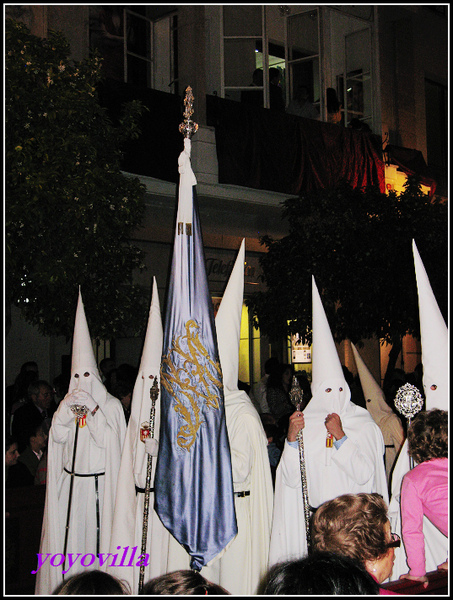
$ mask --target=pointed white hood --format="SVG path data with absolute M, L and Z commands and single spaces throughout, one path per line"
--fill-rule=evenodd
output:
M 321 412 L 330 413 L 334 412 L 340 415 L 350 407 L 350 389 L 344 377 L 343 371 L 334 341 L 314 278 L 312 276 L 312 306 L 313 310 L 312 339 L 312 381 L 311 385 L 312 397 L 306 410 L 311 412 L 315 409 Z
M 425 394 L 427 411 L 436 408 L 448 411 L 449 406 L 448 383 L 448 367 L 449 363 L 448 356 L 448 329 L 443 318 L 434 295 L 424 266 L 414 240 L 412 242 L 418 294 L 423 371 L 423 383 Z
M 351 344 L 366 404 L 366 407 L 378 425 L 380 425 L 391 415 L 395 414 L 391 407 L 387 404 L 383 390 L 376 381 L 363 360 L 354 344 L 351 341 Z
M 133 438 L 136 445 L 135 467 L 134 471 L 140 474 L 147 459 L 143 442 L 140 442 L 140 427 L 143 422 L 148 422 L 150 418 L 151 401 L 150 392 L 152 386 L 157 376 L 160 392 L 160 368 L 163 340 L 163 331 L 159 299 L 156 279 L 154 277 L 151 303 L 141 360 L 133 392 L 131 413 L 129 429 L 134 429 Z M 159 397 L 156 402 L 154 434 L 158 438 L 160 420 Z
M 219 354 L 222 371 L 225 397 L 228 393 L 238 391 L 239 354 L 240 334 L 244 286 L 245 239 L 243 240 L 220 305 L 215 321 L 217 334 Z
M 148 455 L 140 438 L 141 423 L 150 422 L 151 403 L 150 390 L 157 376 L 160 390 L 160 368 L 163 340 L 163 330 L 156 278 L 153 278 L 152 298 L 140 364 L 133 392 L 131 410 L 118 478 L 121 483 L 117 492 L 110 551 L 114 554 L 118 547 L 141 547 L 144 503 L 144 493 L 136 493 L 136 486 L 140 489 L 144 489 L 146 485 Z M 146 552 L 153 558 L 145 569 L 145 581 L 164 573 L 166 569 L 169 533 L 164 527 L 151 505 L 149 512 L 147 543 Z M 111 570 L 112 574 L 128 582 L 133 594 L 138 594 L 139 568 L 116 568 Z M 154 419 L 154 437 L 158 440 L 160 421 L 160 394 L 156 401 Z M 156 458 L 152 459 L 151 488 L 153 487 L 156 465 Z M 154 500 L 153 494 L 151 500 L 152 504 Z
M 98 401 L 97 394 L 101 394 L 100 399 L 104 398 L 107 391 L 102 381 L 97 365 L 87 322 L 80 287 L 77 306 L 74 329 L 72 351 L 71 376 L 68 391 L 70 393 L 76 390 L 83 390 L 89 393 Z

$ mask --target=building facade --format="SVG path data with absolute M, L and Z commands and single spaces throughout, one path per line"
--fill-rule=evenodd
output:
M 288 232 L 281 215 L 281 202 L 299 192 L 277 168 L 272 181 L 252 176 L 254 164 L 243 178 L 235 167 L 227 167 L 217 139 L 224 120 L 253 98 L 260 110 L 273 107 L 274 91 L 270 73 L 277 73 L 282 101 L 287 108 L 304 87 L 317 115 L 320 132 L 330 117 L 326 91 L 333 88 L 342 106 L 339 117 L 345 131 L 353 120 L 369 130 L 380 143 L 386 188 L 400 190 L 416 162 L 426 191 L 436 186 L 436 194 L 447 197 L 447 141 L 448 5 L 216 5 L 6 5 L 5 15 L 25 22 L 34 34 L 45 37 L 49 29 L 62 30 L 70 42 L 73 59 L 88 57 L 91 48 L 97 48 L 104 58 L 106 84 L 103 100 L 113 112 L 119 99 L 141 98 L 150 108 L 150 122 L 135 156 L 127 158 L 123 169 L 145 183 L 147 213 L 134 242 L 145 250 L 148 269 L 138 280 L 147 290 L 155 274 L 163 303 L 172 246 L 176 203 L 177 157 L 182 148 L 182 136 L 177 132 L 178 118 L 182 121 L 181 97 L 189 84 L 195 96 L 194 117 L 200 128 L 192 141 L 192 163 L 196 176 L 209 283 L 214 302 L 219 303 L 242 238 L 246 238 L 245 296 L 261 289 L 259 257 L 264 250 L 259 241 L 262 234 L 280 238 Z M 10 330 L 6 340 L 6 380 L 11 384 L 23 361 L 38 360 L 42 377 L 52 380 L 61 371 L 61 360 L 71 352 L 66 340 L 41 338 L 12 308 Z M 253 328 L 244 305 L 240 354 L 240 379 L 251 385 L 260 379 L 264 362 L 272 352 L 285 362 L 293 360 L 289 340 L 274 348 Z M 139 363 L 142 339 L 132 338 L 107 341 L 96 348 L 99 359 L 113 353 L 117 363 Z M 376 340 L 367 340 L 362 355 L 378 381 L 383 379 L 389 351 Z M 399 365 L 410 373 L 420 360 L 420 345 L 412 338 L 406 337 Z M 356 369 L 348 343 L 338 347 L 344 364 L 355 373 Z M 274 119 L 287 118 L 268 110 L 266 121 L 272 128 Z M 274 165 L 279 148 L 269 150 Z M 310 371 L 309 361 L 296 366 Z

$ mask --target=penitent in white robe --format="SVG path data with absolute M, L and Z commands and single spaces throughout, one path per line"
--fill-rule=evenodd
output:
M 139 370 L 133 390 L 131 415 L 129 420 L 121 463 L 111 538 L 111 553 L 117 553 L 119 548 L 128 548 L 128 555 L 131 560 L 125 561 L 126 566 L 119 565 L 108 569 L 109 573 L 127 582 L 133 595 L 138 593 L 140 574 L 140 562 L 144 565 L 143 583 L 166 572 L 168 546 L 170 534 L 163 525 L 154 509 L 154 491 L 150 492 L 145 554 L 149 556 L 141 558 L 142 550 L 145 495 L 143 491 L 146 486 L 148 459 L 144 443 L 140 438 L 141 424 L 151 421 L 151 404 L 150 390 L 156 381 L 160 382 L 159 376 L 163 335 L 157 282 L 154 277 L 153 282 L 152 301 L 149 314 L 148 325 Z M 156 440 L 160 426 L 160 398 L 158 396 L 154 408 L 153 436 Z M 157 456 L 153 456 L 151 460 L 151 473 L 150 486 L 153 491 Z
M 149 421 L 149 406 L 135 414 L 134 407 L 129 421 L 119 474 L 119 484 L 117 492 L 110 547 L 111 553 L 119 552 L 118 547 L 122 549 L 129 548 L 127 557 L 134 557 L 131 563 L 126 561 L 129 566 L 118 564 L 114 567 L 108 568 L 109 573 L 127 582 L 133 594 L 137 594 L 139 585 L 142 542 L 145 494 L 137 489 L 144 490 L 146 485 L 148 455 L 145 451 L 144 443 L 140 440 L 140 427 L 142 422 Z M 157 457 L 151 457 L 151 490 L 149 500 L 148 525 L 145 554 L 149 555 L 143 558 L 144 570 L 144 584 L 151 579 L 167 572 L 167 557 L 169 534 L 154 510 L 154 479 Z M 159 400 L 158 398 L 156 410 L 154 429 L 158 433 L 160 420 Z M 133 548 L 137 548 L 134 555 Z
M 417 248 L 413 240 L 413 251 L 418 290 L 423 370 L 423 383 L 426 401 L 426 411 L 437 409 L 448 411 L 450 398 L 449 387 L 449 365 L 448 358 L 449 342 L 448 329 L 433 294 L 427 274 Z M 392 531 L 401 536 L 402 526 L 400 504 L 401 487 L 404 476 L 410 469 L 410 461 L 408 453 L 408 443 L 406 439 L 397 459 L 393 472 L 391 482 L 391 499 L 389 507 L 389 516 L 391 523 Z M 426 572 L 433 571 L 446 560 L 448 553 L 448 539 L 424 515 L 423 520 L 423 529 L 425 544 Z M 395 560 L 391 580 L 397 580 L 400 575 L 408 573 L 409 569 L 403 542 L 400 548 L 395 550 Z
M 126 426 L 123 409 L 119 400 L 110 395 L 104 388 L 102 401 L 96 393 L 99 408 L 93 417 L 90 412 L 86 417 L 86 425 L 79 428 L 75 466 L 75 473 L 85 474 L 104 473 L 98 480 L 100 523 L 99 543 L 101 553 L 108 553 L 118 473 Z M 64 469 L 71 473 L 76 425 L 74 416 L 63 399 L 54 415 L 49 435 L 47 487 L 40 548 L 39 552 L 53 556 L 64 552 L 65 533 L 71 476 Z M 98 558 L 89 566 L 90 557 L 86 558 L 84 567 L 79 560 L 88 554 L 97 555 L 97 530 L 95 477 L 74 477 L 68 540 L 66 554 L 81 555 L 65 575 L 66 579 L 87 568 L 99 568 Z M 52 566 L 49 558 L 37 572 L 36 594 L 50 595 L 63 580 L 63 566 Z M 70 565 L 66 561 L 66 570 Z
M 349 392 L 345 383 L 339 380 L 331 380 L 326 382 L 310 401 L 304 412 L 305 422 L 303 434 L 309 505 L 316 508 L 321 504 L 340 495 L 348 493 L 377 492 L 388 502 L 387 485 L 383 458 L 384 452 L 384 444 L 381 431 L 367 411 L 349 401 Z M 286 440 L 276 475 L 274 511 L 270 551 L 270 565 L 286 560 L 302 557 L 307 554 L 306 534 L 298 447 L 291 447 Z M 327 415 L 333 412 L 339 414 L 347 438 L 338 450 L 334 447 L 326 448 L 326 430 L 324 422 Z M 330 403 L 330 395 L 323 392 L 325 388 L 332 388 L 342 386 L 341 400 L 336 399 L 334 404 Z
M 227 428 L 230 443 L 238 534 L 222 553 L 207 566 L 202 568 L 201 573 L 207 579 L 222 586 L 233 595 L 249 595 L 257 593 L 259 584 L 267 570 L 272 516 L 273 490 L 267 447 L 267 439 L 259 416 L 251 401 L 244 391 L 228 392 L 225 397 L 225 407 Z M 168 571 L 189 568 L 189 557 L 179 544 L 171 537 L 170 545 Z M 251 494 L 241 497 L 235 494 L 247 491 Z

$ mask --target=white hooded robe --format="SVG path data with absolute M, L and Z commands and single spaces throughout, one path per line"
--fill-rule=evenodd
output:
M 388 502 L 388 495 L 384 464 L 384 443 L 381 431 L 368 412 L 350 401 L 350 390 L 345 380 L 335 345 L 316 285 L 313 278 L 313 362 L 312 397 L 304 411 L 305 425 L 303 431 L 303 438 L 309 505 L 314 508 L 329 500 L 346 493 L 377 492 Z M 286 442 L 276 473 L 274 511 L 270 549 L 270 565 L 286 560 L 302 557 L 307 554 L 307 546 L 299 455 L 299 449 Z M 339 449 L 326 447 L 326 435 L 325 418 L 332 413 L 339 414 L 346 438 Z
M 65 400 L 78 390 L 88 392 L 100 407 L 94 415 L 88 412 L 85 425 L 79 427 L 74 472 L 80 475 L 92 475 L 84 477 L 74 476 L 66 555 L 79 556 L 71 567 L 67 558 L 65 569 L 69 569 L 65 575 L 66 579 L 89 567 L 93 569 L 102 567 L 97 556 L 97 542 L 99 537 L 99 552 L 108 554 L 118 474 L 126 427 L 123 408 L 119 400 L 108 393 L 101 380 L 95 361 L 81 297 L 79 293 L 73 344 L 72 370 L 68 394 L 61 402 L 53 417 L 48 443 L 48 457 L 46 493 L 40 549 L 41 555 L 50 555 L 37 573 L 36 594 L 50 595 L 63 580 L 63 565 L 57 567 L 58 560 L 51 561 L 53 556 L 64 552 L 65 529 L 67 518 L 76 426 L 76 419 Z M 99 534 L 97 528 L 97 510 L 95 476 L 99 472 L 98 479 Z

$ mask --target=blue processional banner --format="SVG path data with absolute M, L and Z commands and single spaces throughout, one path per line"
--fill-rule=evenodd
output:
M 191 568 L 199 570 L 224 549 L 237 533 L 232 476 L 230 449 L 226 426 L 223 388 L 212 303 L 208 286 L 195 186 L 192 186 L 192 210 L 188 220 L 177 222 L 164 328 L 163 351 L 161 367 L 161 422 L 155 480 L 155 508 L 164 525 L 186 550 L 191 557 Z

